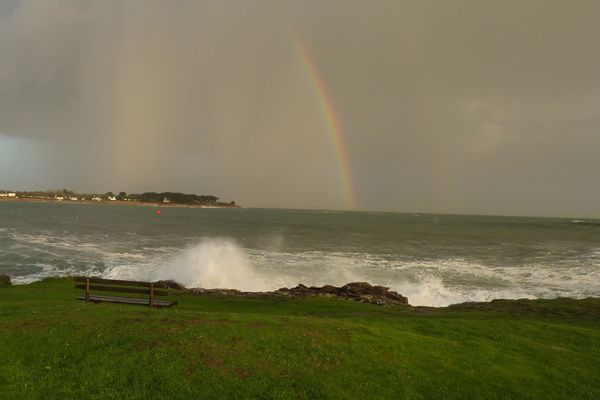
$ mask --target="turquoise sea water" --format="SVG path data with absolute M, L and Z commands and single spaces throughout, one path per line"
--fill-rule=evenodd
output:
M 0 272 L 11 276 L 16 283 L 27 283 L 49 276 L 90 274 L 133 279 L 175 279 L 189 287 L 223 287 L 247 290 L 267 290 L 304 283 L 309 285 L 340 284 L 359 280 L 388 286 L 408 296 L 410 304 L 427 305 L 444 305 L 466 301 L 500 298 L 536 298 L 600 296 L 600 220 L 411 214 L 395 213 L 258 209 L 211 209 L 165 208 L 158 217 L 153 207 L 36 203 L 0 202 Z

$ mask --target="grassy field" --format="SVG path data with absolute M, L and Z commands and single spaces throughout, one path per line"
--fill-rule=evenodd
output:
M 111 304 L 89 304 L 75 299 L 80 293 L 69 279 L 52 279 L 29 285 L 0 287 L 0 399 L 207 399 L 211 398 L 306 399 L 368 398 L 411 399 L 600 399 L 600 299 L 573 300 L 505 301 L 432 309 L 370 305 L 326 298 L 290 299 L 248 299 L 228 297 L 208 297 L 173 294 L 179 305 L 168 309 L 151 309 L 139 306 Z

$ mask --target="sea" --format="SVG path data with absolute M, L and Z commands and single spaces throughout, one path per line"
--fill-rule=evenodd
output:
M 234 208 L 161 208 L 158 216 L 157 207 L 16 202 L 0 201 L 0 274 L 8 274 L 15 284 L 26 284 L 50 277 L 73 276 L 93 276 L 139 280 L 173 279 L 188 287 L 231 288 L 249 291 L 262 291 L 299 285 L 342 285 L 356 280 L 389 287 L 406 296 L 412 305 L 443 306 L 470 301 L 489 301 L 493 299 L 546 298 L 568 297 L 579 298 L 600 296 L 600 220 L 517 217 L 418 214 L 410 213 Z

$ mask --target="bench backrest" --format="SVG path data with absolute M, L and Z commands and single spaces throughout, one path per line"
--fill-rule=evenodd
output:
M 75 284 L 75 288 L 81 289 L 85 290 L 85 294 L 86 300 L 89 300 L 90 292 L 92 290 L 108 292 L 132 293 L 137 294 L 145 294 L 149 296 L 149 303 L 152 308 L 154 296 L 164 296 L 168 295 L 168 285 L 166 283 L 119 280 L 107 279 L 91 277 L 76 277 L 74 282 L 80 282 L 79 284 Z M 167 290 L 156 290 L 158 289 L 167 289 Z

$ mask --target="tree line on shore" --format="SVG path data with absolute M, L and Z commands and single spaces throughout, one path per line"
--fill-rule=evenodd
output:
M 139 194 L 128 194 L 123 191 L 116 194 L 111 191 L 104 193 L 79 193 L 65 188 L 61 190 L 31 191 L 14 191 L 17 198 L 32 198 L 52 200 L 93 201 L 133 201 L 147 203 L 163 203 L 194 205 L 225 206 L 236 206 L 234 200 L 228 203 L 220 202 L 218 197 L 211 195 L 205 195 L 187 194 L 179 192 L 146 192 Z

